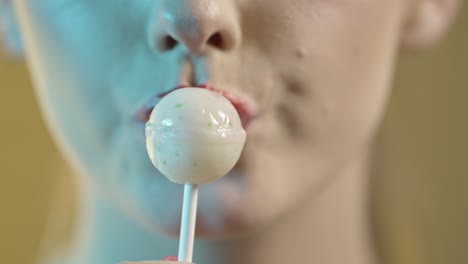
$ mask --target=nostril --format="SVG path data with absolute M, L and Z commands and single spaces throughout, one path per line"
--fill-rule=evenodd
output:
M 164 37 L 163 37 L 160 42 L 159 47 L 160 45 L 160 50 L 165 51 L 170 50 L 176 47 L 178 43 L 178 41 L 172 37 L 168 35 Z
M 225 44 L 222 36 L 220 32 L 217 32 L 210 36 L 210 37 L 207 42 L 207 44 L 220 49 L 223 49 Z

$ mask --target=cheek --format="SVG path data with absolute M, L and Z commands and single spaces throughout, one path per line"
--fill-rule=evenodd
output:
M 266 132 L 250 140 L 245 150 L 249 165 L 249 182 L 253 191 L 246 196 L 249 202 L 246 208 L 255 208 L 264 198 L 273 201 L 270 205 L 262 208 L 260 217 L 271 218 L 292 208 L 299 201 L 322 186 L 327 179 L 340 173 L 340 169 L 350 162 L 366 154 L 366 147 L 374 132 L 382 113 L 390 86 L 396 55 L 399 45 L 399 16 L 397 4 L 391 5 L 392 1 L 348 1 L 308 1 L 317 4 L 313 20 L 304 14 L 293 19 L 282 21 L 286 26 L 275 28 L 285 30 L 274 33 L 283 35 L 272 46 L 271 51 L 264 49 L 267 59 L 274 68 L 270 77 L 276 81 L 270 88 L 271 95 L 264 119 L 258 130 Z
M 332 23 L 333 19 L 339 20 L 338 17 L 329 16 L 330 31 L 319 42 L 318 59 L 314 62 L 317 76 L 314 87 L 320 87 L 315 94 L 317 102 L 326 110 L 327 115 L 325 127 L 331 131 L 336 131 L 337 136 L 360 142 L 369 137 L 379 120 L 392 82 L 395 60 L 397 56 L 399 46 L 400 14 L 397 1 L 393 5 L 385 2 L 373 1 L 361 1 L 369 4 L 361 6 L 352 6 L 347 13 L 342 10 L 337 10 L 336 15 L 341 17 L 341 22 L 334 25 Z
M 389 90 L 399 44 L 400 14 L 400 5 L 398 1 L 317 1 L 307 5 L 312 11 L 308 14 L 298 11 L 288 20 L 283 21 L 290 30 L 282 32 L 284 37 L 290 43 L 284 43 L 282 56 L 272 54 L 282 74 L 284 87 L 280 88 L 276 98 L 279 103 L 276 109 L 278 120 L 282 122 L 281 126 L 291 139 L 308 138 L 310 143 L 307 147 L 312 146 L 329 149 L 334 148 L 337 152 L 350 144 L 357 144 L 368 138 L 378 122 Z M 304 146 L 303 142 L 298 141 L 297 147 Z
M 100 62 L 91 59 L 91 51 L 88 44 L 92 39 L 94 29 L 85 34 L 87 27 L 95 20 L 85 21 L 88 17 L 79 15 L 78 11 L 81 6 L 75 5 L 70 1 L 34 1 L 15 1 L 17 9 L 21 22 L 28 53 L 27 59 L 30 66 L 39 100 L 47 122 L 55 137 L 72 161 L 78 163 L 77 167 L 93 170 L 102 166 L 98 161 L 100 156 L 105 155 L 108 146 L 104 134 L 108 134 L 115 123 L 117 112 L 108 100 L 101 100 L 108 97 L 109 90 L 98 81 Z M 62 7 L 58 3 L 63 3 L 63 13 L 57 11 Z M 64 9 L 67 4 L 69 9 Z

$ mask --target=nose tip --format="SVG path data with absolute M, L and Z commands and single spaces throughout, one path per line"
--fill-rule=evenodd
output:
M 191 53 L 199 54 L 205 52 L 209 49 L 215 49 L 221 51 L 227 51 L 235 47 L 238 42 L 239 34 L 231 11 L 225 3 L 223 6 L 223 0 L 165 0 L 161 10 L 161 16 L 158 20 L 160 24 L 156 26 L 158 32 L 155 34 L 156 48 L 161 52 L 168 51 L 181 45 Z

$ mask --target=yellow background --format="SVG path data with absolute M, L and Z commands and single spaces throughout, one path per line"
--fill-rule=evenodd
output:
M 378 233 L 381 239 L 381 251 L 388 263 L 407 264 L 456 264 L 468 263 L 468 189 L 468 116 L 468 9 L 466 5 L 461 16 L 446 40 L 438 47 L 428 52 L 404 55 L 398 68 L 395 88 L 381 133 L 385 161 L 384 166 L 386 173 L 374 178 L 377 205 L 375 211 Z M 46 130 L 33 94 L 29 77 L 23 64 L 0 55 L 0 176 L 0 259 L 1 263 L 22 264 L 34 263 L 47 218 L 47 213 L 50 208 L 58 169 L 63 161 Z

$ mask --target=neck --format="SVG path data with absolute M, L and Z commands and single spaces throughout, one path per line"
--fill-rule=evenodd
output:
M 261 233 L 246 240 L 233 242 L 227 249 L 223 255 L 230 255 L 225 258 L 233 261 L 229 264 L 240 263 L 326 263 L 369 264 L 378 262 L 375 252 L 370 215 L 368 182 L 369 166 L 367 156 L 353 162 L 317 194 L 313 195 L 298 208 Z
M 363 157 L 350 165 L 318 194 L 313 197 L 268 228 L 247 238 L 228 242 L 216 242 L 196 241 L 194 260 L 201 264 L 230 263 L 235 264 L 268 263 L 272 264 L 281 263 L 354 263 L 364 264 L 375 263 L 374 251 L 371 238 L 369 218 L 367 179 L 367 157 Z M 82 264 L 89 263 L 116 264 L 125 260 L 156 260 L 168 255 L 177 255 L 177 239 L 171 239 L 151 234 L 139 226 L 104 199 L 91 188 L 83 187 L 81 195 L 81 218 L 78 222 L 75 242 L 65 257 L 58 256 L 58 263 Z

